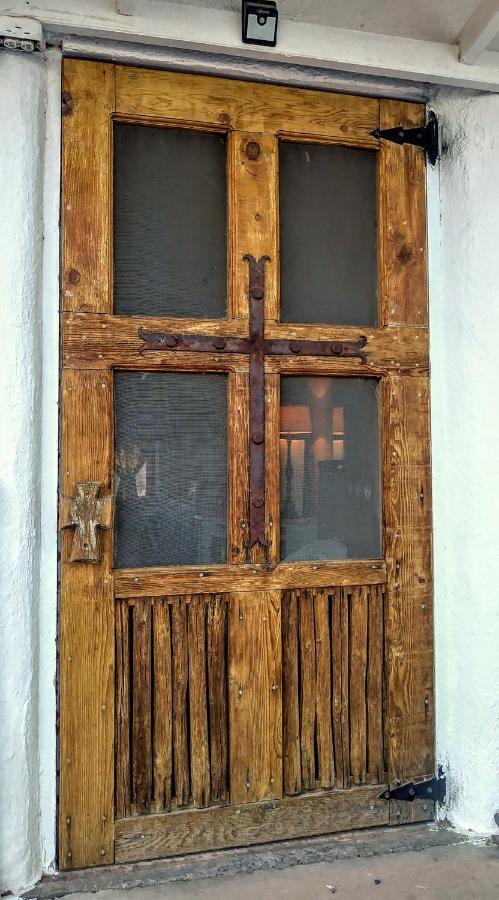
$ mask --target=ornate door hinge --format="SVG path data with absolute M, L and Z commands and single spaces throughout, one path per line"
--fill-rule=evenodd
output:
M 112 500 L 111 496 L 97 497 L 101 486 L 101 482 L 76 483 L 76 497 L 70 497 L 62 496 L 60 500 L 59 521 L 60 529 L 75 528 L 71 549 L 70 562 L 83 562 L 98 563 L 101 559 L 97 528 L 110 528 L 112 523 Z
M 419 782 L 410 782 L 385 791 L 379 795 L 379 799 L 394 800 L 402 800 L 411 802 L 415 799 L 419 798 L 434 801 L 443 801 L 446 793 L 446 779 L 441 766 L 437 775 L 430 779 L 423 780 Z
M 438 121 L 434 112 L 430 111 L 426 125 L 417 127 L 405 128 L 401 126 L 392 128 L 382 129 L 378 128 L 369 133 L 376 138 L 397 143 L 401 145 L 408 144 L 419 147 L 426 152 L 428 160 L 433 167 L 438 159 L 439 151 L 439 138 Z

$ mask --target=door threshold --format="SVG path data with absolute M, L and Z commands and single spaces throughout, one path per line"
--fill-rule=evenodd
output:
M 185 855 L 166 859 L 99 867 L 44 876 L 40 882 L 22 896 L 28 900 L 49 900 L 80 892 L 94 892 L 113 889 L 128 889 L 226 875 L 246 874 L 259 870 L 282 869 L 297 865 L 327 862 L 351 858 L 376 856 L 388 853 L 423 850 L 428 848 L 466 842 L 469 838 L 458 834 L 443 824 L 425 823 L 390 827 L 382 827 L 345 832 L 334 835 L 297 839 L 247 847 Z

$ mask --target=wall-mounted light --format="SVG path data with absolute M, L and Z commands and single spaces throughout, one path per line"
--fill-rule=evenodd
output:
M 249 0 L 243 0 L 242 5 L 242 40 L 244 43 L 270 46 L 276 46 L 278 18 L 278 14 L 276 3 L 271 0 L 260 3 Z

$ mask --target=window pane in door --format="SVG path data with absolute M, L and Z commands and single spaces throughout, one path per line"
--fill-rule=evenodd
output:
M 226 316 L 227 274 L 226 167 L 226 138 L 220 134 L 138 125 L 116 124 L 114 130 L 114 305 L 116 314 L 215 318 Z
M 374 379 L 321 376 L 283 376 L 281 382 L 280 441 L 281 527 L 281 559 L 288 561 L 326 560 L 377 558 L 381 555 L 380 497 L 380 450 L 378 408 L 378 385 Z
M 227 375 L 221 374 L 116 372 L 115 377 L 115 563 L 118 567 L 135 567 L 208 564 L 226 562 L 227 468 Z
M 376 325 L 377 309 L 376 165 L 376 152 L 334 146 L 281 142 L 279 160 L 280 200 L 281 322 L 366 325 Z

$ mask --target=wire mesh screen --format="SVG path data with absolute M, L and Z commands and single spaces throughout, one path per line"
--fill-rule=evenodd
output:
M 215 318 L 226 316 L 227 270 L 226 162 L 226 140 L 224 135 L 138 125 L 116 124 L 114 130 L 114 298 L 115 312 L 124 315 L 178 316 Z
M 281 472 L 281 558 L 288 561 L 331 560 L 353 558 L 378 558 L 381 552 L 380 489 L 380 446 L 378 412 L 378 385 L 375 379 L 322 376 L 286 376 L 281 378 L 280 444 Z
M 377 273 L 376 152 L 340 147 L 293 143 L 280 142 L 279 156 L 280 204 L 281 312 L 282 322 L 364 325 L 376 325 Z
M 221 563 L 226 561 L 227 471 L 227 375 L 219 374 L 116 372 L 115 377 L 115 563 L 119 568 Z

